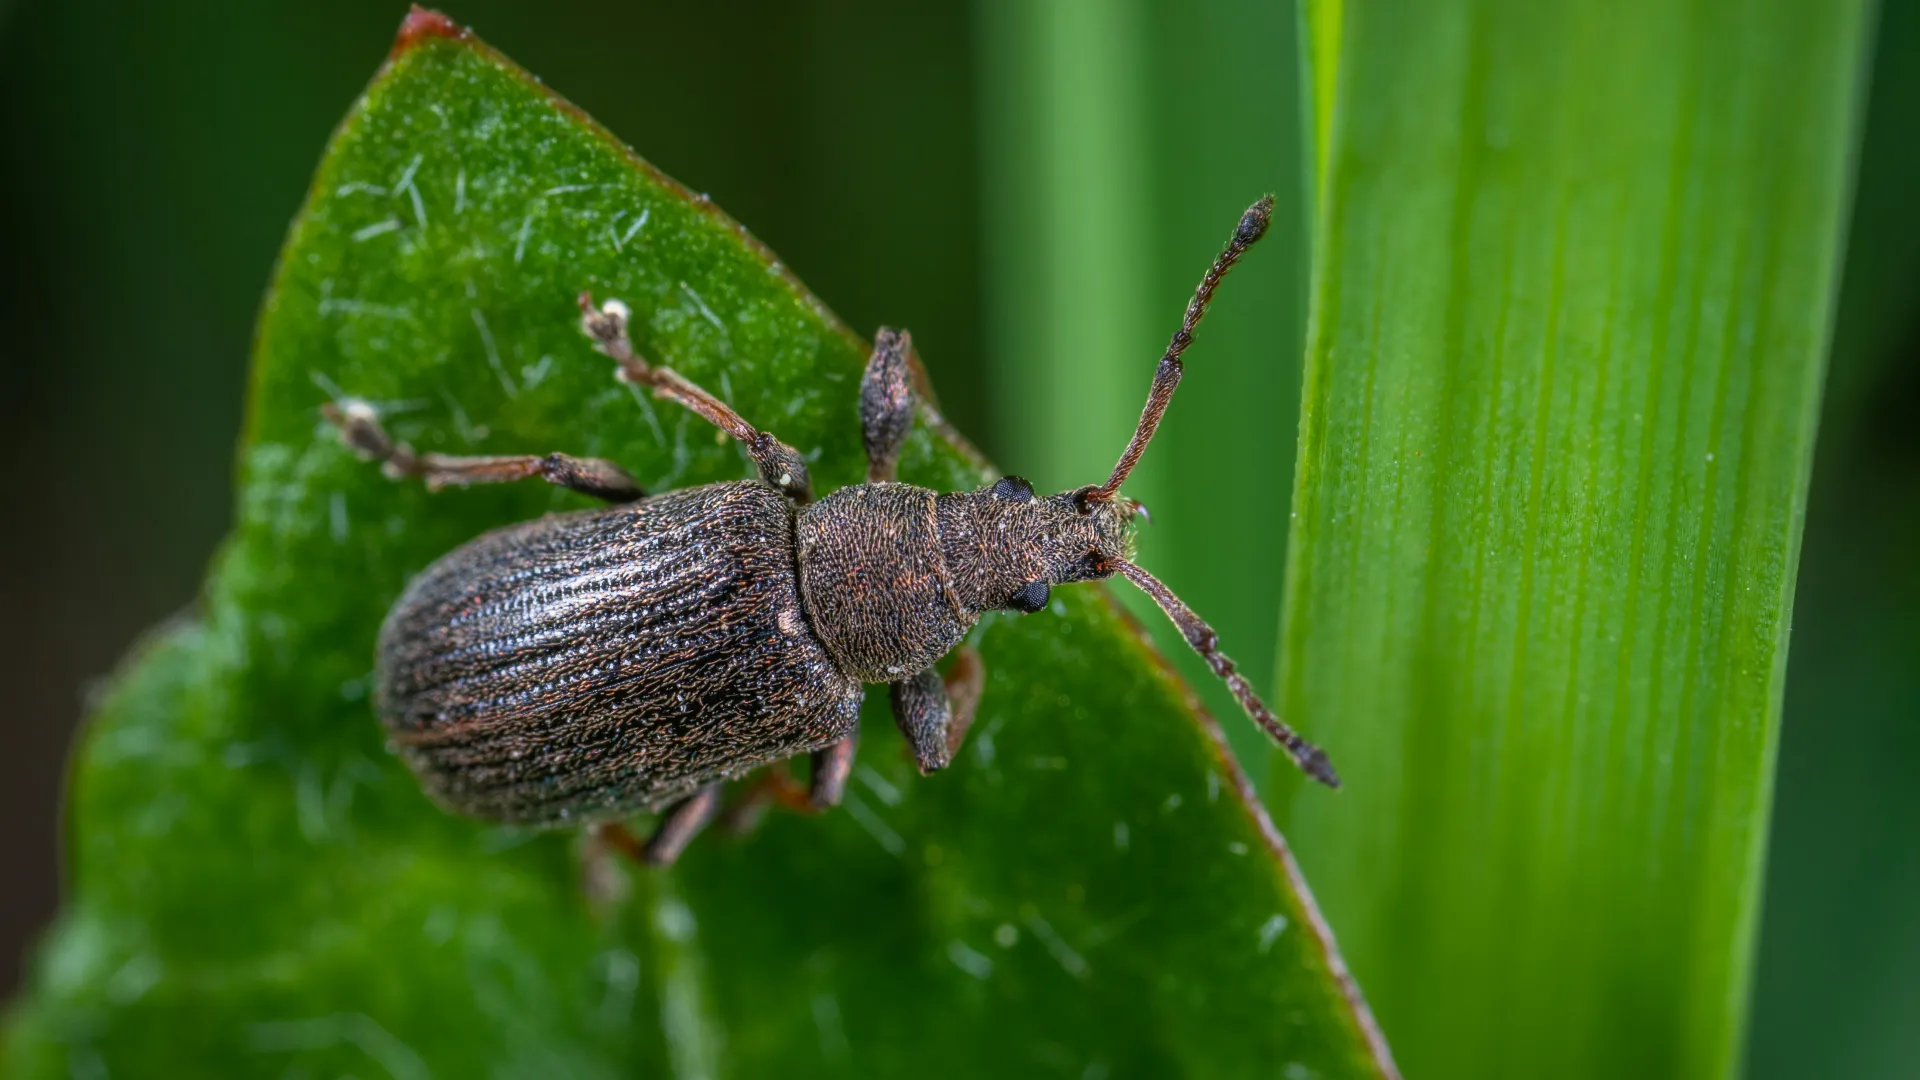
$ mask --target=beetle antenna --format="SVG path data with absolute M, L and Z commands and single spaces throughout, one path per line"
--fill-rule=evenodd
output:
M 1324 751 L 1307 741 L 1277 717 L 1256 694 L 1230 658 L 1219 650 L 1217 633 L 1165 585 L 1141 567 L 1123 560 L 1113 560 L 1109 564 L 1150 597 L 1176 625 L 1189 644 L 1224 682 L 1249 716 L 1287 751 L 1306 774 L 1332 788 L 1340 788 L 1340 779 Z
M 1149 395 L 1136 429 L 1107 482 L 1087 495 L 1087 502 L 1105 501 L 1117 493 L 1141 457 L 1165 414 L 1183 372 L 1182 357 L 1221 280 L 1249 247 L 1265 234 L 1270 224 L 1274 203 L 1272 194 L 1263 197 L 1245 211 L 1227 245 L 1203 277 L 1187 307 L 1178 330 L 1174 334 L 1156 369 Z

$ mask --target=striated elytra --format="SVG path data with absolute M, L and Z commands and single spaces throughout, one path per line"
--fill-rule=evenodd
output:
M 1183 372 L 1181 358 L 1222 277 L 1268 227 L 1271 197 L 1250 207 L 1197 289 L 1158 367 L 1138 427 L 1107 482 L 1044 497 L 1012 475 L 975 491 L 942 493 L 894 481 L 895 465 L 914 416 L 907 334 L 881 330 L 859 389 L 868 479 L 815 500 L 801 455 L 668 367 L 649 364 L 631 346 L 626 305 L 581 295 L 582 327 L 621 378 L 693 410 L 742 443 L 761 477 L 649 496 L 615 463 L 560 454 L 478 457 L 419 453 L 391 439 L 366 403 L 347 399 L 323 410 L 350 445 L 397 477 L 418 478 L 434 488 L 537 478 L 611 502 L 607 509 L 555 515 L 489 532 L 441 558 L 410 582 L 380 629 L 374 709 L 430 795 L 453 811 L 479 818 L 536 825 L 594 824 L 621 838 L 617 820 L 635 811 L 664 810 L 651 839 L 624 845 L 653 863 L 670 863 L 718 809 L 722 782 L 803 753 L 813 758 L 807 804 L 822 809 L 840 801 L 852 764 L 864 684 L 887 683 L 896 720 L 923 774 L 949 765 L 972 720 L 984 672 L 966 648 L 944 678 L 934 669 L 987 610 L 1042 611 L 1054 585 L 1124 576 L 1153 597 L 1256 721 L 1316 780 L 1339 786 L 1329 760 L 1268 710 L 1220 649 L 1213 630 L 1129 556 L 1138 504 L 1118 494 L 1160 422 Z

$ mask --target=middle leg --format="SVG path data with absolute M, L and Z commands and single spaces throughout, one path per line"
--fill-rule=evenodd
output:
M 340 431 L 343 440 L 358 453 L 381 464 L 384 472 L 393 479 L 412 478 L 423 480 L 429 490 L 535 478 L 613 503 L 631 502 L 644 497 L 645 492 L 622 467 L 604 459 L 578 458 L 563 454 L 495 456 L 460 456 L 416 452 L 409 444 L 392 439 L 384 429 L 374 408 L 364 401 L 350 399 L 322 406 L 322 415 Z

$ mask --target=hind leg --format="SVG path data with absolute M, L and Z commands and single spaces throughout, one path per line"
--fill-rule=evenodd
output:
M 662 867 L 670 866 L 712 818 L 720 803 L 721 784 L 716 783 L 703 788 L 665 811 L 650 838 L 642 842 L 625 823 L 617 820 L 601 821 L 589 826 L 582 868 L 583 884 L 588 895 L 604 903 L 617 899 L 621 892 L 613 883 L 616 879 L 609 877 L 607 859 L 621 856 L 638 864 Z
M 714 782 L 666 810 L 640 855 L 641 860 L 650 865 L 663 867 L 670 866 L 713 817 L 721 803 L 722 785 Z
M 598 855 L 617 854 L 639 864 L 668 867 L 721 811 L 723 783 L 713 783 L 664 811 L 651 837 L 643 841 L 621 821 L 604 821 L 591 826 L 589 863 Z M 780 764 L 766 770 L 738 803 L 725 809 L 722 825 L 733 833 L 750 830 L 768 802 L 801 812 L 815 811 L 806 791 L 795 783 Z
M 797 813 L 816 814 L 841 804 L 857 753 L 858 730 L 840 741 L 810 753 L 811 779 L 807 786 L 800 785 L 788 770 L 787 762 L 779 762 L 767 767 L 757 776 L 738 800 L 724 810 L 723 827 L 733 834 L 747 833 L 755 829 L 767 807 L 774 806 Z

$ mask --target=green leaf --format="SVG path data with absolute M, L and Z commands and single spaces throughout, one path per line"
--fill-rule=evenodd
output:
M 1480 0 L 1456 6 L 1348 2 L 1338 11 L 1338 87 L 1325 159 L 1282 657 L 1283 714 L 1309 719 L 1349 778 L 1352 800 L 1335 808 L 1295 788 L 1286 823 L 1411 1074 L 1442 1076 L 1726 1076 L 1736 1065 L 1757 909 L 1793 584 L 1850 171 L 1865 20 L 1861 2 L 1544 4 Z
M 6 1036 L 9 1075 L 613 1076 L 670 1070 L 678 1075 L 1384 1075 L 1392 1068 L 1295 869 L 1210 722 L 1098 587 L 1062 591 L 1049 614 L 986 619 L 978 638 L 990 679 L 975 733 L 953 769 L 928 781 L 914 776 L 878 694 L 847 807 L 817 819 L 774 815 L 748 836 L 706 835 L 669 874 L 625 871 L 587 890 L 577 837 L 477 825 L 437 811 L 383 745 L 366 698 L 375 627 L 410 573 L 480 531 L 582 501 L 536 484 L 430 494 L 355 460 L 316 412 L 336 392 L 381 402 L 396 436 L 441 452 L 565 451 L 619 459 L 651 490 L 751 475 L 739 449 L 682 410 L 629 394 L 578 334 L 572 297 L 584 288 L 632 304 L 641 345 L 808 454 L 823 491 L 862 475 L 855 392 L 866 348 L 738 227 L 641 161 L 530 77 L 432 14 L 416 12 L 389 62 L 336 134 L 289 240 L 260 323 L 235 533 L 217 560 L 199 613 L 156 634 L 107 693 L 73 768 L 71 898 Z M 903 469 L 913 482 L 972 487 L 988 474 L 976 455 L 921 427 Z

